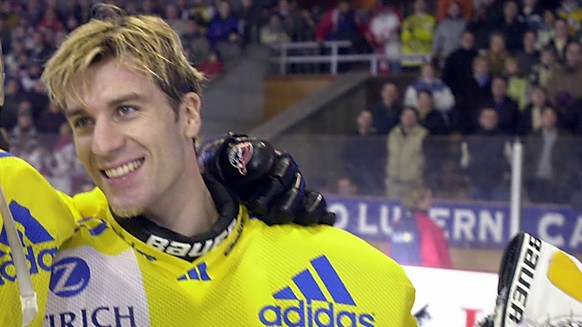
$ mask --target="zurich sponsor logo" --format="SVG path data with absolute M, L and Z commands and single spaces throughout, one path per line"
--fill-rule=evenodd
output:
M 41 250 L 35 249 L 34 245 L 54 241 L 54 239 L 36 218 L 32 216 L 29 209 L 12 200 L 8 206 L 16 223 L 19 236 L 25 252 L 25 257 L 29 264 L 29 272 L 33 275 L 37 274 L 42 271 L 49 272 L 51 268 L 52 261 L 57 251 L 56 247 L 46 248 Z M 6 230 L 3 225 L 0 234 L 0 287 L 7 282 L 14 282 L 16 278 L 14 263 L 8 252 L 2 251 L 2 248 L 8 249 L 9 245 Z
M 375 327 L 375 319 L 372 314 L 359 312 L 356 303 L 329 260 L 325 255 L 314 259 L 310 263 L 332 299 L 328 299 L 309 269 L 303 270 L 292 278 L 293 282 L 299 290 L 302 297 L 297 296 L 291 287 L 287 286 L 273 294 L 275 300 L 287 300 L 284 305 L 267 305 L 260 309 L 259 319 L 263 326 L 317 327 Z
M 49 286 L 51 291 L 56 295 L 63 298 L 75 296 L 83 291 L 87 286 L 91 277 L 90 269 L 87 263 L 83 259 L 76 257 L 67 257 L 58 261 L 53 265 L 51 277 Z

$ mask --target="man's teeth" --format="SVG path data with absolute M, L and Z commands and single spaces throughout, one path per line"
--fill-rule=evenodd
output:
M 111 169 L 104 170 L 105 175 L 109 178 L 115 178 L 123 176 L 138 169 L 142 165 L 143 161 L 141 160 L 137 160 L 132 162 L 131 162 L 119 167 Z

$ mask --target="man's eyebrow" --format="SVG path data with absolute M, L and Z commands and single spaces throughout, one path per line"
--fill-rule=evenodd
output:
M 142 101 L 144 98 L 144 96 L 137 93 L 128 93 L 130 94 L 125 94 L 111 100 L 107 101 L 107 107 L 116 107 L 122 104 L 133 101 Z M 71 109 L 64 109 L 64 116 L 69 117 L 79 115 L 87 113 L 86 109 L 82 107 L 78 107 Z

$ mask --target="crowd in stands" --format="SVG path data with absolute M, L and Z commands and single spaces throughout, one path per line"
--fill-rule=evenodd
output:
M 153 14 L 164 18 L 179 33 L 190 62 L 211 78 L 222 73 L 225 65 L 237 59 L 248 45 L 254 43 L 271 44 L 283 42 L 350 40 L 353 46 L 341 51 L 382 54 L 379 72 L 393 76 L 402 71 L 417 72 L 419 78 L 409 85 L 384 84 L 379 92 L 379 101 L 357 115 L 357 134 L 347 140 L 343 150 L 348 178 L 341 181 L 346 192 L 385 195 L 398 198 L 408 186 L 421 182 L 430 185 L 437 197 L 454 188 L 449 183 L 464 183 L 473 200 L 507 200 L 511 148 L 508 144 L 517 136 L 525 143 L 524 175 L 528 199 L 538 202 L 570 203 L 581 186 L 580 152 L 573 137 L 582 135 L 582 7 L 577 0 L 425 0 L 405 1 L 389 0 L 367 1 L 231 0 L 118 0 L 113 2 L 131 13 Z M 66 192 L 74 192 L 89 185 L 75 157 L 69 129 L 59 109 L 51 105 L 40 79 L 44 63 L 72 29 L 89 20 L 92 14 L 90 0 L 59 1 L 55 0 L 2 1 L 0 12 L 0 38 L 2 42 L 6 77 L 6 102 L 0 117 L 0 127 L 10 138 L 13 152 L 29 161 Z M 363 144 L 369 135 L 382 136 L 382 144 Z M 462 182 L 448 173 L 455 168 L 462 176 Z
M 406 188 L 419 183 L 428 184 L 438 197 L 455 188 L 454 183 L 464 184 L 468 197 L 476 200 L 507 201 L 509 197 L 509 179 L 511 163 L 511 143 L 517 138 L 524 144 L 523 177 L 527 200 L 540 203 L 580 204 L 580 193 L 582 181 L 582 138 L 582 7 L 577 0 L 549 1 L 533 0 L 437 1 L 435 13 L 427 12 L 424 0 L 415 0 L 409 15 L 393 26 L 400 36 L 384 43 L 400 42 L 401 54 L 426 53 L 430 59 L 416 64 L 417 70 L 410 69 L 412 63 L 402 56 L 389 66 L 418 72 L 418 79 L 409 85 L 387 82 L 381 87 L 377 103 L 368 106 L 356 119 L 357 130 L 344 145 L 343 154 L 358 150 L 365 158 L 347 165 L 347 179 L 353 182 L 355 188 L 396 198 L 401 197 Z M 383 135 L 384 157 L 379 159 L 378 150 L 363 151 L 362 140 L 368 138 L 378 140 L 378 135 Z M 362 174 L 366 165 L 374 168 L 378 159 L 380 167 Z M 449 177 L 450 171 L 456 171 L 461 180 Z M 389 8 L 382 12 L 394 13 Z

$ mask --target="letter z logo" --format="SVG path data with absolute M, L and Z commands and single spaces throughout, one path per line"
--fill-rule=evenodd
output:
M 60 297 L 71 297 L 77 295 L 85 289 L 90 280 L 90 269 L 87 263 L 79 257 L 67 257 L 60 260 L 53 265 L 50 283 L 50 290 L 56 295 Z

